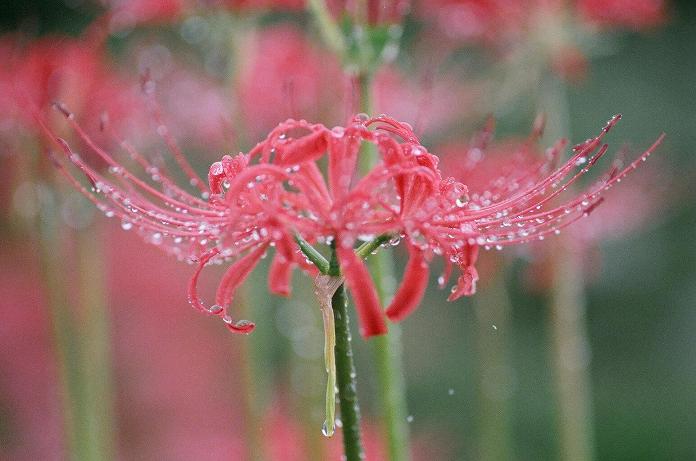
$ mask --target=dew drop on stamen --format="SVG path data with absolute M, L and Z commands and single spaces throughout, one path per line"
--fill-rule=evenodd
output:
M 334 427 L 327 422 L 329 421 L 324 421 L 322 425 L 322 434 L 326 437 L 332 437 L 334 434 Z

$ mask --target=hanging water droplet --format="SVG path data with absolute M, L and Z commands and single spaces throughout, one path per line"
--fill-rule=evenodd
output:
M 322 434 L 326 437 L 331 437 L 333 436 L 335 431 L 334 426 L 336 425 L 330 424 L 326 421 L 324 421 L 322 427 Z
M 414 419 L 413 415 L 408 415 L 406 418 L 407 423 L 412 423 Z
M 131 222 L 124 220 L 121 224 L 122 229 L 127 231 L 128 230 L 132 229 L 133 225 Z

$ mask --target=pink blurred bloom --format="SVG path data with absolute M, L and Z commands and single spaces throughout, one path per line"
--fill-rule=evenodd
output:
M 297 28 L 290 26 L 281 26 L 262 30 L 246 48 L 241 65 L 238 93 L 241 106 L 241 115 L 246 125 L 245 130 L 255 139 L 259 138 L 276 126 L 278 119 L 291 118 L 337 122 L 346 118 L 347 114 L 345 99 L 342 94 L 348 85 L 340 83 L 345 81 L 340 64 L 336 58 L 307 40 Z
M 528 139 L 509 139 L 492 143 L 493 123 L 491 119 L 487 125 L 469 144 L 451 144 L 440 147 L 445 168 L 461 181 L 466 183 L 472 196 L 483 196 L 496 188 L 496 184 L 526 182 L 534 177 L 534 168 L 553 159 L 559 153 L 553 149 L 543 152 L 538 143 L 544 121 L 540 118 Z M 657 169 L 643 167 L 629 182 L 609 195 L 593 213 L 593 219 L 582 220 L 569 227 L 566 233 L 570 235 L 569 241 L 578 253 L 586 257 L 592 254 L 601 241 L 620 238 L 636 230 L 654 215 L 664 201 L 664 192 L 659 185 L 664 183 L 664 179 Z M 624 169 L 625 152 L 621 151 L 616 157 L 608 174 L 599 182 L 606 181 Z M 548 282 L 550 265 L 538 264 L 531 267 L 535 280 L 540 283 Z M 532 246 L 534 257 L 542 259 L 552 249 L 540 243 Z M 581 164 L 587 164 L 586 158 Z
M 666 0 L 576 0 L 576 9 L 587 21 L 607 27 L 623 27 L 637 30 L 655 27 L 663 24 L 667 20 L 666 5 Z
M 37 287 L 41 285 L 39 268 L 35 261 L 34 248 L 24 243 L 12 242 L 5 237 L 0 252 L 0 294 L 2 313 L 0 325 L 0 369 L 4 371 L 0 375 L 0 416 L 3 422 L 3 434 L 0 446 L 0 460 L 19 460 L 54 459 L 63 448 L 63 438 L 61 432 L 61 408 L 58 374 L 54 364 L 50 338 L 50 322 L 46 321 L 45 297 Z
M 0 109 L 4 115 L 0 131 L 0 137 L 16 142 L 20 138 L 18 134 L 40 137 L 41 132 L 27 105 L 38 107 L 49 107 L 52 102 L 58 100 L 65 101 L 85 120 L 87 129 L 92 133 L 98 133 L 104 111 L 108 111 L 118 123 L 129 121 L 137 100 L 136 83 L 119 77 L 104 59 L 102 46 L 90 42 L 87 37 L 76 39 L 64 37 L 48 37 L 25 44 L 20 36 L 5 36 L 0 39 L 0 58 L 8 64 L 0 69 Z M 92 103 L 99 100 L 98 106 Z
M 438 72 L 433 72 L 430 65 L 424 65 L 425 71 L 403 71 L 393 66 L 384 67 L 376 74 L 374 83 L 375 105 L 377 113 L 387 113 L 399 120 L 412 120 L 414 127 L 414 131 L 418 132 L 421 136 L 444 130 L 470 115 L 470 108 L 476 105 L 478 96 L 477 87 L 470 83 L 463 83 L 459 76 Z M 462 110 L 453 110 L 453 107 L 466 108 Z
M 108 13 L 105 18 L 108 23 L 109 30 L 116 31 L 128 29 L 140 24 L 166 23 L 178 20 L 184 13 L 189 6 L 190 1 L 184 0 L 106 0 L 105 5 L 108 9 Z
M 665 0 L 611 0 L 607 1 L 593 0 L 578 0 L 567 2 L 559 0 L 533 0 L 529 2 L 521 2 L 517 0 L 436 0 L 423 4 L 420 8 L 421 16 L 432 18 L 445 34 L 452 38 L 471 41 L 508 42 L 517 38 L 529 29 L 537 26 L 540 19 L 550 17 L 561 23 L 568 19 L 581 24 L 600 24 L 608 27 L 639 29 L 653 27 L 664 22 L 666 5 Z

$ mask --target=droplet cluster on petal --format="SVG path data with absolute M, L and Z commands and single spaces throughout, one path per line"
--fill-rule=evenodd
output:
M 372 118 L 358 115 L 344 127 L 329 128 L 301 120 L 283 121 L 249 152 L 223 156 L 209 168 L 207 189 L 191 167 L 166 129 L 161 134 L 174 159 L 199 192 L 194 195 L 123 140 L 118 139 L 125 152 L 144 170 L 147 180 L 126 168 L 88 136 L 64 107 L 59 108 L 91 153 L 109 165 L 106 172 L 93 167 L 59 138 L 46 129 L 72 165 L 84 174 L 91 186 L 84 186 L 63 163 L 56 163 L 61 172 L 108 216 L 119 219 L 124 230 L 136 229 L 147 241 L 198 265 L 189 288 L 189 300 L 199 311 L 220 317 L 231 331 L 247 333 L 254 329 L 251 322 L 233 320 L 229 312 L 234 293 L 271 247 L 276 248 L 268 280 L 271 292 L 288 296 L 292 269 L 297 266 L 316 276 L 317 270 L 298 250 L 293 239 L 298 235 L 313 245 L 334 245 L 347 284 L 356 303 L 362 333 L 367 336 L 386 333 L 385 316 L 369 272 L 355 248 L 383 236 L 382 245 L 407 244 L 410 258 L 403 281 L 385 315 L 393 321 L 401 320 L 416 308 L 427 286 L 429 262 L 437 255 L 445 260 L 445 271 L 438 280 L 443 288 L 456 265 L 460 272 L 448 299 L 474 294 L 478 275 L 475 266 L 479 250 L 502 247 L 547 238 L 589 213 L 603 201 L 603 194 L 645 160 L 659 144 L 660 139 L 636 160 L 624 167 L 614 166 L 601 178 L 578 195 L 565 199 L 560 195 L 589 171 L 608 150 L 602 139 L 621 117 L 613 117 L 596 137 L 574 147 L 569 160 L 557 166 L 564 140 L 549 150 L 545 158 L 512 168 L 484 189 L 471 190 L 464 183 L 440 173 L 439 158 L 422 146 L 409 125 L 384 116 Z M 219 285 L 213 305 L 203 304 L 196 283 L 205 265 L 227 263 L 231 264 Z M 365 143 L 373 145 L 379 159 L 366 174 L 358 170 Z M 485 149 L 485 141 L 475 148 Z

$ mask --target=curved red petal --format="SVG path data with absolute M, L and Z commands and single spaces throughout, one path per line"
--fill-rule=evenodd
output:
M 292 253 L 288 245 L 287 239 L 282 239 L 276 242 L 276 251 L 269 270 L 268 287 L 271 292 L 277 295 L 284 296 L 289 296 L 291 292 L 291 287 L 292 271 L 295 265 L 292 259 Z
M 214 257 L 219 254 L 219 250 L 215 248 L 204 254 L 200 258 L 198 267 L 189 281 L 188 294 L 188 298 L 191 305 L 199 311 L 210 313 L 212 308 L 207 308 L 202 302 L 198 294 L 197 285 L 200 274 L 207 263 Z
M 472 296 L 476 291 L 476 283 L 479 279 L 478 272 L 474 266 L 469 266 L 464 269 L 451 293 L 448 298 L 448 301 L 453 301 L 463 296 Z
M 251 251 L 231 265 L 223 276 L 216 293 L 216 303 L 221 306 L 226 306 L 231 300 L 235 290 L 243 283 L 259 261 L 266 250 L 268 244 L 264 244 Z
M 410 258 L 406 267 L 402 282 L 392 301 L 386 310 L 386 314 L 389 319 L 396 322 L 402 320 L 413 312 L 419 305 L 424 295 L 428 283 L 429 275 L 429 268 L 422 252 L 413 246 L 409 247 Z
M 361 334 L 365 337 L 384 334 L 387 334 L 387 327 L 374 284 L 370 275 L 362 260 L 356 255 L 352 247 L 345 248 L 340 245 L 336 249 L 346 283 L 351 292 L 358 312 L 360 329 Z

